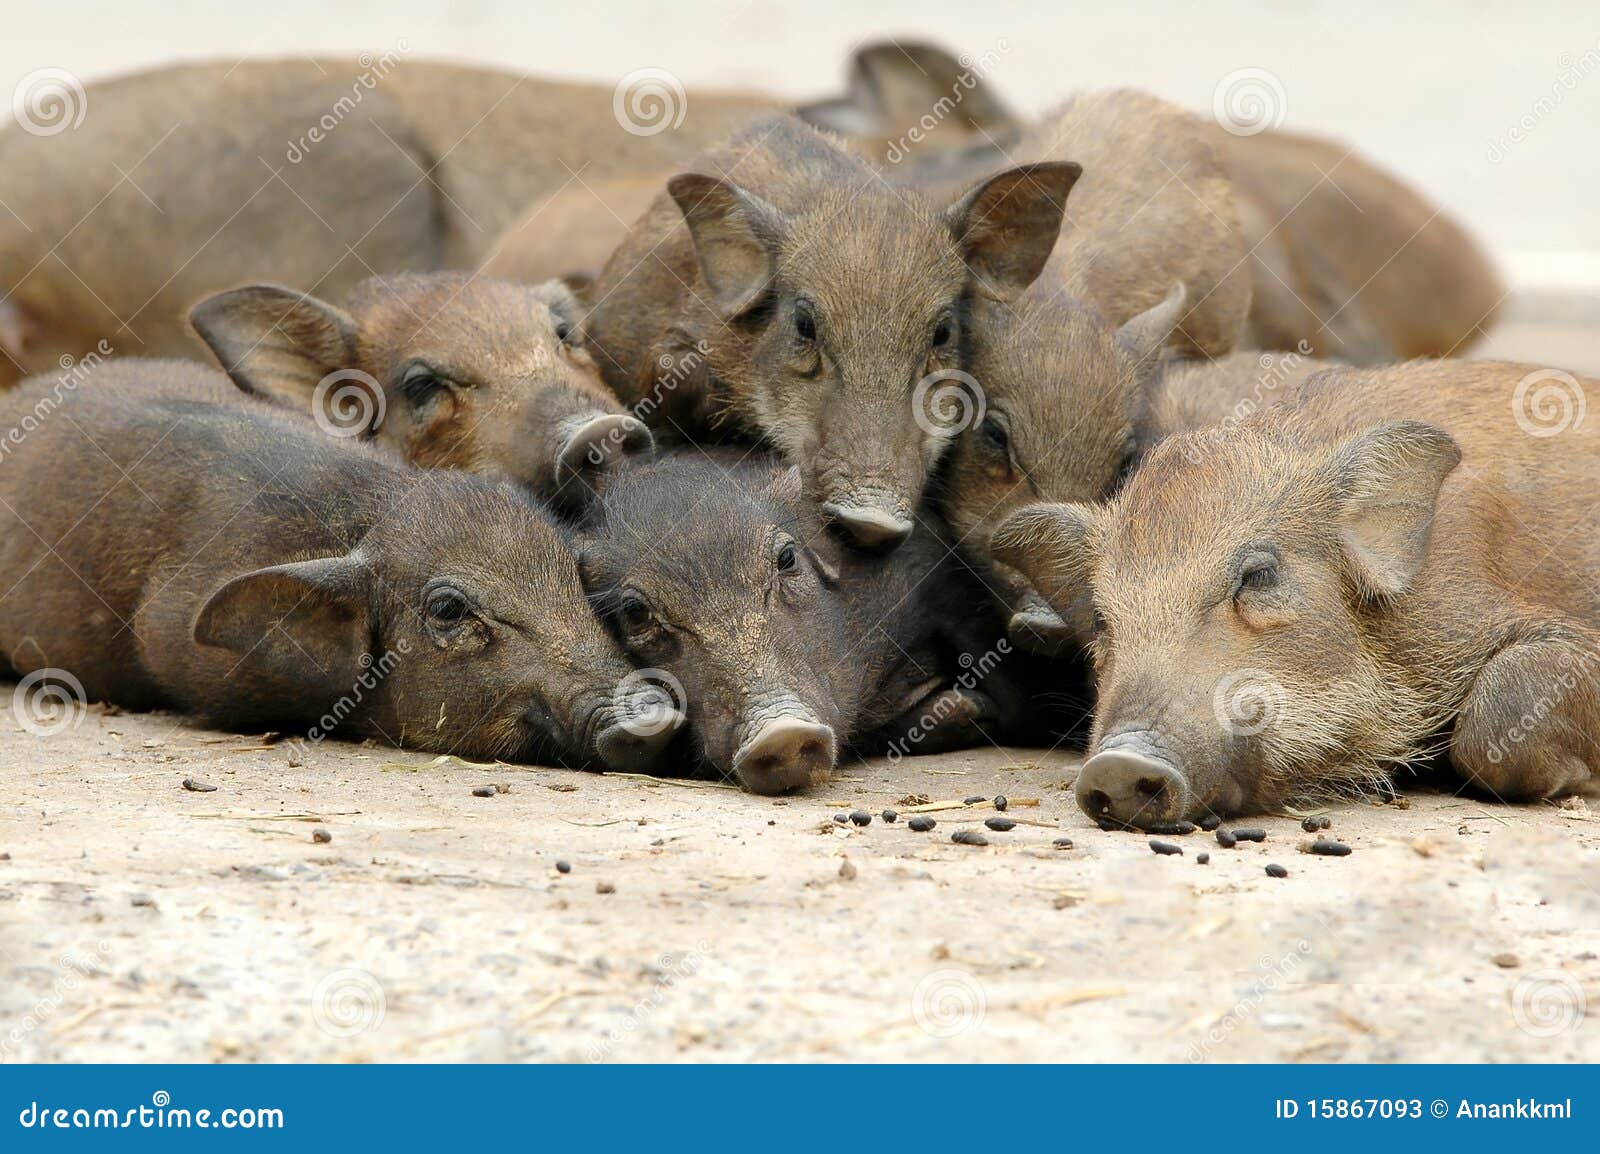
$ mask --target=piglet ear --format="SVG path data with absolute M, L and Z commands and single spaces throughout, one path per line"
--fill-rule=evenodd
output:
M 252 666 L 296 683 L 309 693 L 330 694 L 330 702 L 348 691 L 368 650 L 372 627 L 370 570 L 355 553 L 264 568 L 236 577 L 217 590 L 201 609 L 193 628 L 193 638 L 199 645 L 222 648 L 239 655 L 241 665 Z
M 1009 169 L 979 183 L 946 211 L 946 221 L 953 232 L 979 292 L 997 301 L 1011 301 L 1039 276 L 1055 245 L 1062 225 L 1067 197 L 1083 170 L 1079 164 L 1067 162 L 1040 162 Z
M 1124 323 L 1117 331 L 1117 340 L 1143 369 L 1153 364 L 1158 358 L 1186 311 L 1187 291 L 1183 282 L 1176 282 L 1162 301 Z
M 1070 621 L 1089 582 L 1092 560 L 1092 540 L 1101 515 L 1089 506 L 1073 503 L 1056 504 L 1042 503 L 1025 506 L 1010 514 L 995 530 L 990 541 L 990 555 L 995 561 L 1019 571 L 1062 618 Z
M 357 327 L 354 320 L 342 310 L 315 297 L 276 285 L 257 284 L 213 294 L 194 306 L 189 315 L 190 323 L 234 382 L 246 393 L 276 397 L 303 411 L 308 408 L 320 383 L 330 374 L 357 366 Z
M 776 267 L 781 239 L 787 228 L 787 220 L 777 208 L 731 181 L 699 173 L 684 173 L 671 178 L 666 186 L 687 222 L 704 278 L 720 312 L 727 317 L 740 315 L 756 303 L 765 292 Z
M 629 414 L 605 413 L 572 419 L 567 424 L 567 434 L 556 459 L 554 472 L 556 488 L 553 498 L 555 504 L 566 512 L 583 512 L 594 504 L 603 490 L 605 477 L 623 459 L 635 456 L 647 456 L 654 452 L 655 441 L 647 425 Z
M 1437 499 L 1443 481 L 1461 460 L 1460 448 L 1451 436 L 1435 426 L 1412 419 L 1382 423 L 1352 438 L 1336 450 L 1329 466 L 1337 497 L 1340 536 L 1351 573 L 1364 595 L 1374 599 L 1391 599 L 1405 592 L 1426 561 Z

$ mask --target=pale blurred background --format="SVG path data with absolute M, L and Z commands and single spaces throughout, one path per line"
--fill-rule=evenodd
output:
M 1275 3 L 1132 0 L 1111 4 L 876 0 L 873 4 L 728 0 L 537 2 L 382 0 L 288 0 L 257 6 L 192 0 L 62 0 L 54 3 L 2 0 L 0 94 L 37 67 L 64 67 L 84 81 L 178 59 L 387 51 L 403 42 L 410 57 L 449 57 L 610 83 L 638 67 L 666 68 L 688 86 L 747 87 L 807 98 L 837 90 L 849 50 L 863 41 L 886 37 L 933 39 L 959 51 L 998 60 L 987 79 L 1018 109 L 1037 110 L 1082 86 L 1139 85 L 1195 109 L 1210 110 L 1220 80 L 1239 69 L 1266 69 L 1281 87 L 1285 127 L 1343 137 L 1420 187 L 1480 233 L 1516 288 L 1600 293 L 1600 215 L 1592 207 L 1600 181 L 1600 6 L 1592 0 L 1542 0 L 1516 5 L 1478 0 L 1291 0 Z

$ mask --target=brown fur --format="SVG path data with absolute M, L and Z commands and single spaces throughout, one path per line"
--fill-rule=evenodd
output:
M 89 113 L 80 126 L 46 139 L 12 124 L 0 132 L 0 196 L 16 215 L 0 212 L 0 293 L 26 321 L 0 357 L 0 387 L 89 349 L 103 336 L 122 354 L 188 355 L 194 348 L 181 320 L 191 302 L 238 282 L 240 253 L 251 253 L 248 274 L 338 297 L 367 275 L 476 265 L 532 201 L 575 183 L 663 169 L 774 106 L 760 97 L 696 92 L 683 102 L 683 123 L 653 135 L 628 134 L 613 113 L 613 86 L 548 81 L 503 71 L 400 58 L 379 74 L 351 59 L 186 63 L 88 85 Z M 336 119 L 319 143 L 306 136 L 327 115 Z
M 241 397 L 223 375 L 190 363 L 124 359 L 58 378 L 38 378 L 0 398 L 0 521 L 0 667 L 20 675 L 51 668 L 75 677 L 88 697 L 138 708 L 173 708 L 230 728 L 312 728 L 481 759 L 562 756 L 586 762 L 617 742 L 615 689 L 629 666 L 584 605 L 575 564 L 546 514 L 516 487 L 455 473 L 425 474 L 357 444 L 339 444 L 275 407 Z M 462 616 L 445 615 L 452 588 L 468 599 Z
M 1068 165 L 1049 165 L 1007 172 L 983 182 L 948 207 L 890 186 L 877 171 L 837 142 L 789 118 L 759 124 L 728 146 L 698 158 L 694 173 L 676 177 L 607 265 L 593 292 L 595 306 L 585 323 L 587 340 L 606 379 L 625 401 L 660 425 L 697 437 L 715 429 L 761 437 L 801 467 L 808 496 L 835 508 L 874 510 L 908 525 L 929 471 L 946 449 L 949 439 L 920 425 L 910 400 L 920 379 L 935 371 L 957 368 L 965 306 L 974 294 L 1008 299 L 1032 281 L 1056 237 L 1061 203 L 1076 174 Z
M 1319 138 L 1276 131 L 1238 137 L 1212 125 L 1210 136 L 1240 196 L 1241 215 L 1252 256 L 1255 295 L 1250 317 L 1250 342 L 1261 348 L 1295 348 L 1303 339 L 1314 354 L 1364 363 L 1457 355 L 1473 343 L 1493 322 L 1507 289 L 1481 248 L 1465 230 L 1423 196 L 1351 150 Z
M 1094 648 L 1100 688 L 1094 742 L 1136 737 L 1181 771 L 1186 788 L 1153 808 L 1150 817 L 1267 809 L 1289 798 L 1370 786 L 1396 765 L 1418 760 L 1442 739 L 1459 774 L 1505 800 L 1539 799 L 1593 786 L 1597 749 L 1600 596 L 1592 580 L 1600 555 L 1591 495 L 1600 479 L 1600 433 L 1581 421 L 1548 438 L 1523 431 L 1557 410 L 1539 408 L 1540 378 L 1573 401 L 1597 384 L 1516 365 L 1421 362 L 1382 371 L 1329 370 L 1236 425 L 1173 436 L 1160 444 L 1109 507 L 1039 506 L 1019 512 L 995 534 L 996 551 L 1029 574 L 1055 605 L 1068 603 L 1087 585 L 1105 626 Z M 1240 573 L 1263 565 L 1275 575 L 1264 587 L 1239 588 Z M 1265 719 L 1258 733 L 1231 731 L 1222 718 Z
M 349 434 L 389 447 L 417 466 L 458 468 L 521 482 L 552 500 L 586 468 L 588 451 L 638 451 L 650 447 L 648 431 L 623 413 L 575 338 L 582 311 L 571 291 L 557 281 L 531 288 L 466 274 L 440 273 L 368 279 L 349 294 L 342 307 L 276 286 L 252 286 L 215 295 L 196 306 L 190 318 L 219 361 L 245 392 L 275 398 L 308 415 L 320 405 L 319 418 Z

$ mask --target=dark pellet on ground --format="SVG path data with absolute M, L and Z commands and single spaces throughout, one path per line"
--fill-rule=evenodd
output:
M 1167 836 L 1185 836 L 1193 833 L 1198 828 L 1193 822 L 1185 821 L 1166 823 L 1156 823 L 1146 828 L 1149 833 Z
M 1215 833 L 1217 843 L 1224 848 L 1234 848 L 1237 844 L 1237 836 L 1231 831 L 1226 829 L 1218 828 Z
M 989 800 L 985 795 L 973 795 L 964 798 L 964 804 L 970 805 L 979 803 Z
M 555 864 L 556 870 L 562 874 L 567 874 L 571 872 L 572 867 L 569 861 L 563 860 L 558 860 Z
M 872 820 L 872 815 L 864 810 L 852 811 L 849 815 L 849 820 L 854 824 L 858 826 L 864 827 L 870 824 Z
M 1260 828 L 1249 827 L 1245 828 L 1235 828 L 1233 832 L 1235 839 L 1242 841 L 1249 841 L 1261 843 L 1266 840 L 1266 831 Z
M 1202 851 L 1197 855 L 1196 860 L 1197 864 L 1206 865 L 1210 862 L 1210 853 Z
M 1286 878 L 1288 874 L 1287 868 L 1275 863 L 1270 863 L 1265 866 L 1265 871 L 1267 875 L 1275 878 Z
M 891 809 L 884 809 L 880 816 L 885 823 L 894 823 L 898 820 L 898 816 L 897 812 Z
M 325 829 L 315 829 L 312 834 L 312 841 L 315 843 L 324 844 L 332 842 L 332 836 L 331 832 Z
M 985 820 L 985 825 L 990 829 L 997 832 L 1007 832 L 1015 828 L 1017 823 L 1010 819 L 999 817 L 992 817 Z
M 984 846 L 988 844 L 986 837 L 976 831 L 966 830 L 958 830 L 952 834 L 951 839 L 953 843 L 974 846 Z
M 185 778 L 182 782 L 182 789 L 193 792 L 214 792 L 219 788 L 215 785 L 210 783 L 200 781 L 190 778 Z
M 1199 826 L 1203 831 L 1210 832 L 1216 830 L 1221 824 L 1221 818 L 1213 814 L 1208 814 L 1200 819 Z
M 994 809 L 1001 811 L 1005 811 L 1008 806 L 1008 799 L 1003 795 L 997 795 L 993 801 Z
M 154 908 L 156 904 L 154 900 L 150 895 L 142 893 L 132 894 L 130 899 L 131 905 L 138 908 Z
M 1309 847 L 1309 852 L 1314 855 L 1327 856 L 1336 856 L 1340 857 L 1349 855 L 1352 851 L 1351 847 L 1343 843 L 1328 839 L 1318 839 L 1313 841 Z
M 482 786 L 475 788 L 471 791 L 473 796 L 486 798 L 497 796 L 497 791 L 494 786 Z
M 913 817 L 908 823 L 908 827 L 913 831 L 918 832 L 926 832 L 935 828 L 936 822 L 934 818 L 923 816 Z
M 1313 833 L 1331 828 L 1331 820 L 1325 816 L 1309 816 L 1302 821 L 1302 829 L 1309 833 Z
M 845 825 L 849 823 L 849 817 L 845 812 L 840 812 L 833 815 L 833 820 L 836 824 Z
M 1183 851 L 1181 847 L 1175 844 L 1153 838 L 1148 841 L 1150 850 L 1159 855 L 1182 855 Z
M 596 883 L 596 892 L 599 894 L 611 894 L 615 892 L 615 888 L 614 884 L 608 881 L 600 881 Z
M 1074 844 L 1071 838 L 1062 837 L 1053 840 L 1052 845 L 1057 848 L 1064 849 L 1072 849 Z

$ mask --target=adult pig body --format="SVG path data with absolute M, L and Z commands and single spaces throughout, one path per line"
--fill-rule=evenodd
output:
M 9 590 L 0 602 L 0 654 L 17 675 L 56 669 L 76 678 L 87 696 L 139 708 L 175 708 L 233 728 L 343 726 L 339 731 L 479 757 L 588 759 L 597 749 L 611 763 L 641 765 L 650 752 L 617 726 L 612 692 L 628 667 L 583 604 L 574 564 L 555 528 L 519 489 L 474 477 L 413 471 L 362 445 L 335 441 L 295 416 L 242 396 L 223 375 L 190 363 L 128 359 L 100 364 L 83 376 L 33 380 L 3 398 L 0 423 L 10 428 L 0 475 L 6 525 L 0 535 L 0 571 Z
M 388 57 L 371 64 L 334 59 L 181 64 L 87 85 L 81 124 L 44 136 L 13 123 L 0 132 L 0 196 L 12 210 L 0 215 L 0 348 L 0 386 L 88 349 L 102 337 L 123 354 L 181 355 L 195 350 L 180 320 L 193 301 L 253 276 L 336 296 L 371 274 L 472 266 L 530 203 L 568 184 L 579 170 L 589 182 L 664 168 L 773 106 L 761 97 L 704 93 L 670 101 L 661 131 L 631 132 L 613 108 L 613 86 L 551 81 L 490 69 Z
M 1108 508 L 1038 506 L 1019 512 L 996 533 L 996 549 L 1031 575 L 1054 604 L 1090 587 L 1104 626 L 1095 646 L 1100 688 L 1092 756 L 1079 780 L 1079 803 L 1094 814 L 1145 825 L 1212 810 L 1225 813 L 1267 808 L 1288 798 L 1371 787 L 1391 769 L 1443 748 L 1459 774 L 1504 800 L 1538 799 L 1593 788 L 1598 756 L 1590 737 L 1600 720 L 1600 595 L 1592 580 L 1600 555 L 1593 495 L 1600 481 L 1600 435 L 1574 415 L 1592 381 L 1520 365 L 1445 361 L 1319 373 L 1246 421 L 1163 440 Z

